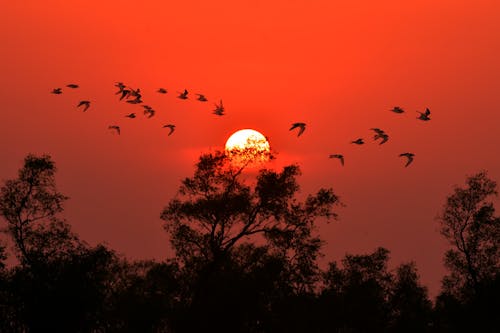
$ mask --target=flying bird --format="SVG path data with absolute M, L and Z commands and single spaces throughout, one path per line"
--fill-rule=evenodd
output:
M 115 130 L 118 135 L 120 135 L 120 127 L 116 125 L 111 125 L 107 127 L 109 128 L 107 129 L 114 130 Z
M 202 94 L 195 94 L 198 96 L 197 100 L 203 102 L 205 102 L 209 100 Z
M 139 104 L 143 102 L 140 98 L 136 97 L 136 98 L 132 100 L 128 100 L 125 102 L 132 104 Z
M 115 87 L 119 88 L 119 92 L 115 93 L 117 94 L 121 93 L 126 87 L 126 85 L 121 82 L 116 82 L 115 85 Z
M 364 140 L 361 138 L 359 138 L 353 141 L 350 142 L 353 144 L 362 145 L 364 144 Z
M 180 95 L 176 96 L 181 99 L 186 99 L 188 98 L 187 94 L 188 96 L 188 92 L 186 88 L 184 91 L 184 92 L 178 94 Z
M 121 100 L 125 99 L 123 98 L 128 98 L 131 92 L 130 90 L 126 89 L 122 89 L 121 91 L 117 92 L 118 93 L 116 94 L 121 93 L 120 101 Z
M 167 135 L 169 136 L 173 133 L 175 129 L 175 125 L 171 124 L 166 124 L 168 125 L 164 125 L 163 128 L 169 128 L 170 130 L 169 134 Z
M 155 110 L 151 108 L 145 108 L 144 112 L 144 116 L 145 115 L 149 118 L 153 117 L 155 114 Z
M 339 159 L 342 166 L 344 166 L 344 156 L 340 154 L 332 154 L 328 156 L 330 157 L 328 158 L 337 158 Z
M 131 113 L 125 116 L 126 117 L 133 119 L 136 118 L 136 114 L 135 113 Z
M 430 113 L 429 107 L 428 109 L 427 107 L 425 112 L 421 112 L 417 111 L 416 112 L 420 114 L 420 115 L 416 118 L 420 120 L 427 121 L 431 119 L 430 116 L 429 118 L 431 111 Z
M 406 153 L 402 153 L 398 156 L 402 157 L 406 157 L 407 158 L 407 162 L 405 166 L 406 167 L 413 162 L 415 154 L 407 152 Z
M 400 114 L 405 112 L 401 107 L 397 106 L 396 106 L 389 111 L 391 111 L 395 113 L 396 113 Z
M 301 134 L 305 131 L 306 125 L 307 124 L 300 122 L 296 122 L 298 123 L 293 123 L 291 128 L 289 129 L 290 131 L 295 129 L 296 128 L 300 128 L 300 129 L 297 135 L 298 136 L 303 135 Z
M 223 116 L 225 111 L 222 100 L 221 99 L 219 104 L 214 104 L 215 106 L 215 110 L 214 108 L 213 113 L 219 116 Z
M 382 139 L 383 140 L 379 143 L 380 145 L 383 144 L 388 141 L 389 137 L 384 131 L 378 128 L 370 128 L 377 133 L 374 135 L 374 140 Z
M 69 88 L 75 89 L 79 87 L 77 84 L 69 84 L 65 86 Z
M 87 111 L 87 110 L 90 106 L 90 101 L 82 100 L 84 101 L 80 101 L 78 105 L 77 106 L 77 107 L 84 106 L 83 112 Z
M 158 93 L 165 94 L 167 93 L 167 90 L 163 88 L 159 88 L 157 91 Z
M 52 90 L 51 93 L 54 94 L 62 94 L 62 89 L 60 88 L 56 88 Z

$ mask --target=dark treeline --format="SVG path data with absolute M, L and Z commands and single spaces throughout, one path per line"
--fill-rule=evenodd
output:
M 298 165 L 287 166 L 280 171 L 262 170 L 253 178 L 243 172 L 244 166 L 233 166 L 223 153 L 201 155 L 193 176 L 183 180 L 178 192 L 161 213 L 164 229 L 169 233 L 176 256 L 162 261 L 131 261 L 104 245 L 91 246 L 79 238 L 61 217 L 66 196 L 58 192 L 55 182 L 56 166 L 49 156 L 27 156 L 17 178 L 5 181 L 0 192 L 0 214 L 3 218 L 2 227 L 14 246 L 0 245 L 0 332 L 352 332 L 500 332 L 500 221 L 490 200 L 496 193 L 497 185 L 484 171 L 468 177 L 465 187 L 456 187 L 445 201 L 436 223 L 451 246 L 443 259 L 449 273 L 443 278 L 441 291 L 434 301 L 429 298 L 426 287 L 421 284 L 416 264 L 412 262 L 402 263 L 394 269 L 387 268 L 391 252 L 381 247 L 368 254 L 348 254 L 339 262 L 331 262 L 324 271 L 317 265 L 323 242 L 317 231 L 318 224 L 337 217 L 336 208 L 342 204 L 332 189 L 322 189 L 302 200 L 298 198 Z M 18 264 L 6 266 L 7 255 L 16 256 Z

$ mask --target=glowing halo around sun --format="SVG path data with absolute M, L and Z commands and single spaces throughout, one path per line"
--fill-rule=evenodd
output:
M 225 147 L 226 154 L 231 158 L 231 161 L 237 164 L 246 164 L 246 165 L 258 163 L 259 164 L 271 160 L 270 145 L 265 136 L 256 130 L 250 129 L 243 129 L 237 131 L 230 136 L 226 142 Z

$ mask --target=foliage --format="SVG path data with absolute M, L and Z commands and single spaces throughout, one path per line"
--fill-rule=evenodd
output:
M 332 208 L 340 202 L 331 189 L 321 189 L 314 195 L 310 195 L 302 203 L 296 198 L 299 188 L 296 178 L 301 174 L 297 165 L 285 166 L 281 172 L 270 170 L 260 170 L 254 186 L 247 185 L 242 178 L 244 167 L 234 166 L 228 156 L 220 151 L 215 153 L 202 155 L 198 163 L 193 177 L 184 179 L 176 198 L 170 201 L 161 216 L 165 223 L 165 229 L 170 233 L 172 244 L 179 258 L 185 263 L 202 260 L 202 264 L 216 266 L 228 259 L 236 246 L 245 242 L 255 235 L 260 235 L 271 251 L 287 259 L 289 277 L 299 293 L 310 290 L 316 278 L 317 269 L 316 262 L 322 242 L 318 236 L 313 234 L 316 220 L 321 217 L 337 218 Z
M 446 291 L 457 297 L 465 297 L 472 292 L 477 294 L 482 283 L 493 280 L 500 273 L 500 218 L 494 216 L 495 210 L 489 198 L 498 194 L 496 181 L 489 179 L 486 172 L 481 172 L 467 178 L 466 188 L 455 187 L 453 194 L 448 197 L 439 219 L 442 234 L 447 238 L 453 248 L 447 251 L 445 257 L 445 263 L 451 274 L 444 279 L 443 284 Z
M 19 260 L 24 264 L 32 265 L 36 255 L 40 253 L 44 240 L 54 237 L 69 236 L 69 231 L 57 219 L 57 214 L 63 211 L 62 203 L 68 198 L 57 191 L 55 184 L 55 176 L 56 168 L 54 163 L 48 155 L 38 157 L 34 155 L 29 155 L 25 158 L 23 168 L 21 168 L 17 179 L 7 180 L 0 190 L 0 214 L 7 222 L 7 232 L 13 237 Z M 51 223 L 51 227 L 47 229 L 43 224 Z

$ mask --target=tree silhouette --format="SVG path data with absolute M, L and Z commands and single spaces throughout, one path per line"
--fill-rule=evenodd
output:
M 500 273 L 500 219 L 494 216 L 495 210 L 493 204 L 488 199 L 497 194 L 497 184 L 487 176 L 487 172 L 481 172 L 467 178 L 465 189 L 458 187 L 454 189 L 454 193 L 448 197 L 439 219 L 442 234 L 448 239 L 453 248 L 447 251 L 445 257 L 445 263 L 451 274 L 444 279 L 444 287 L 446 291 L 456 296 L 463 296 L 471 292 L 478 294 L 481 283 L 493 280 Z
M 442 235 L 446 237 L 453 247 L 445 253 L 445 264 L 451 273 L 443 278 L 443 289 L 436 302 L 437 327 L 442 331 L 459 332 L 472 331 L 497 332 L 500 327 L 500 321 L 498 314 L 500 307 L 500 218 L 495 216 L 495 210 L 493 204 L 489 199 L 497 194 L 497 185 L 484 171 L 468 177 L 464 188 L 459 187 L 455 188 L 453 194 L 448 197 L 439 219 Z
M 4 280 L 5 292 L 1 305 L 4 313 L 1 321 L 6 331 L 55 332 L 68 332 L 91 331 L 101 319 L 103 311 L 113 264 L 117 261 L 115 253 L 101 245 L 90 247 L 79 239 L 71 230 L 70 226 L 57 216 L 63 211 L 63 202 L 68 198 L 58 192 L 55 185 L 55 164 L 48 155 L 40 156 L 28 155 L 25 159 L 17 179 L 6 181 L 0 192 L 0 213 L 7 222 L 6 232 L 11 236 L 20 265 L 10 269 Z
M 245 266 L 251 263 L 245 260 L 236 260 L 236 256 L 244 251 L 243 246 L 250 242 L 265 244 L 264 247 L 252 249 L 261 253 L 271 261 L 261 264 L 266 265 L 271 262 L 280 265 L 279 274 L 273 277 L 282 281 L 286 280 L 290 293 L 300 294 L 312 291 L 319 276 L 319 270 L 316 262 L 322 242 L 314 232 L 316 222 L 318 218 L 337 218 L 333 208 L 340 202 L 331 189 L 321 189 L 314 195 L 310 195 L 302 202 L 297 199 L 299 188 L 296 178 L 301 173 L 297 165 L 285 166 L 281 172 L 270 170 L 260 170 L 254 182 L 245 181 L 244 165 L 231 163 L 231 157 L 222 152 L 217 152 L 202 155 L 196 165 L 194 176 L 184 179 L 176 197 L 168 203 L 160 217 L 165 221 L 164 227 L 170 234 L 172 244 L 183 267 L 191 271 L 193 284 L 192 305 L 199 308 L 213 302 L 213 290 L 219 290 L 219 304 L 229 310 L 236 308 L 235 304 L 228 306 L 232 302 L 246 302 L 243 298 L 233 299 L 237 284 L 242 288 L 241 281 L 248 281 L 248 289 L 253 282 L 241 278 Z M 224 288 L 232 284 L 236 287 L 227 291 L 226 298 L 222 297 Z M 213 304 L 204 308 L 214 309 Z M 226 280 L 224 286 L 218 282 Z
M 7 222 L 7 230 L 14 240 L 18 258 L 23 265 L 33 265 L 40 251 L 46 255 L 53 255 L 55 249 L 47 249 L 45 242 L 49 238 L 60 238 L 71 242 L 69 231 L 57 218 L 57 214 L 63 210 L 62 204 L 68 198 L 57 191 L 55 184 L 55 176 L 56 168 L 54 163 L 48 155 L 38 157 L 34 155 L 28 155 L 24 161 L 24 166 L 19 171 L 18 179 L 8 180 L 0 190 L 0 214 Z
M 329 309 L 328 313 L 331 326 L 339 331 L 346 332 L 386 332 L 390 318 L 390 308 L 388 302 L 388 298 L 392 277 L 386 268 L 389 257 L 389 251 L 384 248 L 378 248 L 373 253 L 365 255 L 354 255 L 348 254 L 341 262 L 341 267 L 335 262 L 330 263 L 328 269 L 324 274 L 324 280 L 323 301 Z

